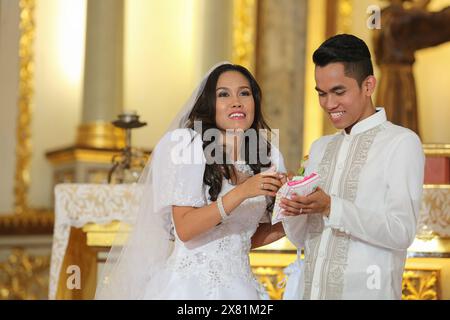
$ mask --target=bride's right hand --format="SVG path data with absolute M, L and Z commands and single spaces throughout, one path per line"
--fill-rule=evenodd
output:
M 254 197 L 262 195 L 268 196 L 275 197 L 278 190 L 283 184 L 282 181 L 284 176 L 282 173 L 274 172 L 263 172 L 249 178 L 239 186 L 242 195 L 245 199 Z

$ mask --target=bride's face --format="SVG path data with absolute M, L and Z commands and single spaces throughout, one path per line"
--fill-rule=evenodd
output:
M 226 71 L 219 76 L 216 87 L 216 124 L 218 128 L 223 130 L 232 129 L 237 129 L 246 130 L 250 128 L 254 120 L 255 109 L 255 105 L 250 84 L 246 77 L 238 71 Z

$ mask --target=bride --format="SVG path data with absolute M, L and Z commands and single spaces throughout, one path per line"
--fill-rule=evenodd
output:
M 274 225 L 270 223 L 270 212 L 276 192 L 286 180 L 283 159 L 275 145 L 271 144 L 263 129 L 270 130 L 262 116 L 261 107 L 261 91 L 255 79 L 246 68 L 228 63 L 221 63 L 210 70 L 179 114 L 169 130 L 158 143 L 153 152 L 151 160 L 142 174 L 138 185 L 142 190 L 141 203 L 133 214 L 132 229 L 124 246 L 120 245 L 125 239 L 118 239 L 110 252 L 96 292 L 96 299 L 263 299 L 269 297 L 252 273 L 249 261 L 249 250 L 278 240 L 285 235 L 281 223 Z

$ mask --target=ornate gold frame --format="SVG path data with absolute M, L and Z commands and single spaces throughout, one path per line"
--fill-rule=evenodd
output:
M 20 0 L 19 4 L 20 8 L 20 25 L 19 60 L 20 71 L 19 76 L 19 86 L 18 111 L 16 135 L 17 140 L 16 151 L 16 162 L 14 188 L 14 212 L 17 214 L 23 214 L 27 212 L 28 208 L 28 192 L 30 181 L 31 140 L 30 126 L 31 120 L 31 108 L 34 91 L 33 77 L 34 75 L 34 55 L 33 48 L 35 32 L 35 22 L 34 18 L 35 4 L 35 0 Z
M 31 145 L 31 111 L 34 92 L 34 53 L 33 49 L 35 34 L 35 10 L 36 0 L 19 0 L 19 26 L 20 30 L 19 47 L 19 78 L 18 111 L 16 133 L 16 159 L 14 185 L 14 213 L 0 217 L 0 235 L 13 235 L 52 234 L 54 217 L 52 212 L 44 212 L 37 214 L 38 210 L 30 209 L 28 203 L 28 193 L 30 182 L 30 166 L 32 150 Z M 30 256 L 26 249 L 19 246 L 13 249 L 7 260 L 0 262 L 0 270 L 6 278 L 0 287 L 0 299 L 40 299 L 45 298 L 48 280 L 48 270 L 50 263 L 50 256 Z
M 34 90 L 33 77 L 34 79 L 34 53 L 33 49 L 35 33 L 35 22 L 34 17 L 36 0 L 19 0 L 20 17 L 19 28 L 20 28 L 19 51 L 19 83 L 18 110 L 16 134 L 16 157 L 14 187 L 14 203 L 13 214 L 0 217 L 0 230 L 2 234 L 47 234 L 52 232 L 54 218 L 52 212 L 30 208 L 28 201 L 28 193 L 30 182 L 30 166 L 32 150 L 31 131 L 31 113 Z

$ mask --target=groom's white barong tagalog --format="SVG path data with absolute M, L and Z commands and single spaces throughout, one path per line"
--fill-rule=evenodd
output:
M 356 124 L 348 135 L 343 131 L 338 134 L 324 137 L 316 141 L 311 147 L 306 174 L 317 171 L 322 177 L 321 187 L 329 192 L 332 200 L 329 218 L 316 214 L 284 218 L 283 223 L 287 236 L 299 249 L 304 248 L 306 257 L 303 284 L 305 290 L 302 296 L 305 299 L 400 299 L 402 278 L 407 249 L 415 237 L 422 191 L 424 159 L 422 155 L 422 146 L 416 134 L 409 130 L 395 125 L 387 121 L 384 109 L 380 108 L 374 115 Z
M 375 108 L 371 98 L 376 86 L 369 49 L 362 40 L 352 35 L 342 34 L 327 39 L 314 53 L 316 88 L 321 106 L 339 133 L 322 137 L 312 143 L 305 175 L 315 172 L 321 177 L 317 191 L 308 196 L 282 200 L 286 207 L 288 217 L 282 221 L 288 237 L 300 250 L 304 249 L 304 274 L 296 284 L 304 291 L 296 295 L 303 299 L 402 299 L 402 279 L 408 246 L 414 241 L 422 196 L 425 160 L 421 142 L 417 134 L 408 129 L 389 122 L 384 108 Z

